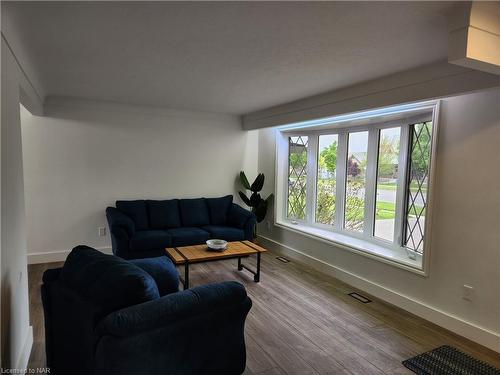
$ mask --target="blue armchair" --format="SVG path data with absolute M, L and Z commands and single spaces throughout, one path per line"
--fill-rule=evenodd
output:
M 42 297 L 45 320 L 47 364 L 51 369 L 51 374 L 93 375 L 118 374 L 122 375 L 151 374 L 219 374 L 240 374 L 245 370 L 246 354 L 244 336 L 244 323 L 252 304 L 243 286 L 235 281 L 206 285 L 178 292 L 178 274 L 172 263 L 166 257 L 129 261 L 83 246 L 73 249 L 62 268 L 48 270 L 43 274 Z
M 256 221 L 255 214 L 233 203 L 233 196 L 229 195 L 221 198 L 212 198 L 152 200 L 116 201 L 116 207 L 107 207 L 106 212 L 111 237 L 113 253 L 125 259 L 153 257 L 163 255 L 165 247 L 201 244 L 211 238 L 224 239 L 228 241 L 252 240 Z

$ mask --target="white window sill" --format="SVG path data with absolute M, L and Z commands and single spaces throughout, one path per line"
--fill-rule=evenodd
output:
M 361 255 L 422 275 L 426 275 L 423 269 L 422 255 L 417 255 L 416 259 L 410 259 L 404 248 L 389 248 L 358 238 L 314 227 L 301 224 L 292 224 L 288 222 L 278 221 L 274 225 L 299 233 L 308 237 L 322 241 Z

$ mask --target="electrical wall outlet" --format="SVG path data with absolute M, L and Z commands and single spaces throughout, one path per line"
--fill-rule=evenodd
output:
M 106 227 L 99 227 L 98 230 L 98 235 L 101 236 L 106 236 Z
M 462 287 L 462 299 L 463 299 L 467 301 L 472 301 L 474 298 L 474 287 L 469 285 L 464 284 Z

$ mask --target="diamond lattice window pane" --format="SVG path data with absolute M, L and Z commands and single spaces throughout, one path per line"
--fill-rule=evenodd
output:
M 427 195 L 431 150 L 432 128 L 432 122 L 425 122 L 411 126 L 411 145 L 409 167 L 409 175 L 407 197 L 407 207 L 405 227 L 405 246 L 409 249 L 423 254 L 424 237 L 425 233 L 425 220 L 427 204 Z
M 299 136 L 297 137 L 289 137 L 289 152 L 288 191 L 288 197 L 287 218 L 294 219 L 304 220 L 306 216 L 306 192 L 307 170 L 307 158 L 308 136 Z

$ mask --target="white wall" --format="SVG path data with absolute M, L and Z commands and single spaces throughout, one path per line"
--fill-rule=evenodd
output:
M 32 332 L 29 322 L 27 271 L 26 254 L 27 256 L 24 194 L 20 116 L 20 100 L 28 107 L 35 112 L 42 112 L 41 101 L 27 76 L 26 77 L 7 44 L 2 33 L 1 50 L 1 172 L 1 366 L 5 368 L 15 367 L 20 368 L 25 367 L 30 354 L 32 339 Z
M 442 100 L 438 144 L 433 226 L 431 244 L 430 275 L 425 277 L 352 253 L 290 231 L 276 227 L 268 231 L 264 224 L 258 233 L 285 246 L 278 247 L 288 253 L 317 266 L 352 284 L 421 315 L 459 333 L 500 351 L 500 218 L 500 89 Z M 272 192 L 274 179 L 275 141 L 273 129 L 259 130 L 259 169 L 269 177 L 268 192 Z M 475 287 L 475 293 L 472 303 L 461 299 L 461 288 L 464 283 Z M 306 257 L 290 249 L 301 251 Z
M 256 176 L 258 132 L 242 131 L 240 119 L 235 116 L 198 112 L 180 111 L 57 98 L 50 98 L 46 101 L 44 118 L 22 113 L 22 128 L 29 257 L 29 262 L 63 259 L 69 250 L 80 243 L 106 250 L 110 248 L 110 237 L 98 237 L 98 227 L 106 227 L 105 208 L 119 199 L 143 199 L 191 197 L 210 197 L 237 193 L 237 175 L 242 168 L 251 176 Z

